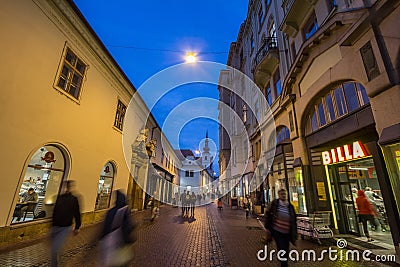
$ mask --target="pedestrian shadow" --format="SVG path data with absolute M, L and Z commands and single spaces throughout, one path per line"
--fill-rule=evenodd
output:
M 173 217 L 173 223 L 184 224 L 186 222 L 191 223 L 197 220 L 196 219 L 195 217 L 183 217 L 180 215 L 178 215 Z

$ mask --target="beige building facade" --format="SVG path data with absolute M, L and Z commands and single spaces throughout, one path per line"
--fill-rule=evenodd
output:
M 72 1 L 57 1 L 34 0 L 30 1 L 4 1 L 1 10 L 1 41 L 0 48 L 3 52 L 3 62 L 0 77 L 2 83 L 1 106 L 1 144 L 5 152 L 2 158 L 3 175 L 0 193 L 3 200 L 0 209 L 0 244 L 19 241 L 46 234 L 50 225 L 52 211 L 56 198 L 62 191 L 62 181 L 76 180 L 84 225 L 100 221 L 109 207 L 113 205 L 111 195 L 112 190 L 120 189 L 127 194 L 132 209 L 143 209 L 146 194 L 133 178 L 147 179 L 149 164 L 162 164 L 160 146 L 156 147 L 157 152 L 144 145 L 139 147 L 146 157 L 143 161 L 134 157 L 140 130 L 151 128 L 152 134 L 141 141 L 146 145 L 163 134 L 142 100 L 136 97 L 137 113 L 144 113 L 132 122 L 134 131 L 129 135 L 127 157 L 124 156 L 123 143 L 124 120 L 128 106 L 136 89 L 115 61 Z M 18 212 L 29 188 L 33 188 L 38 197 L 38 203 Z M 171 146 L 166 152 L 177 163 Z M 178 183 L 180 178 L 175 175 L 173 182 Z M 148 122 L 140 118 L 147 118 L 146 114 L 150 114 Z M 171 164 L 170 173 L 176 174 Z M 166 189 L 159 184 L 158 190 Z

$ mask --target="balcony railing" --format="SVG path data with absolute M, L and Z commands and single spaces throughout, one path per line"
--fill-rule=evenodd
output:
M 259 64 L 266 56 L 271 50 L 277 50 L 278 48 L 277 38 L 275 37 L 265 37 L 263 44 L 257 53 L 255 59 L 254 64 L 254 68 L 256 68 Z

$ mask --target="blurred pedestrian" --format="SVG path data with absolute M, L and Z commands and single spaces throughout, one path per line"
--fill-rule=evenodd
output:
M 252 207 L 252 203 L 250 198 L 247 194 L 243 202 L 243 208 L 245 209 L 246 213 L 246 219 L 248 219 L 249 218 Z
M 158 196 L 157 192 L 154 192 L 154 196 L 152 198 L 151 213 L 151 217 L 150 221 L 153 221 L 158 217 L 159 213 L 160 201 L 156 198 L 158 198 Z
M 284 255 L 281 254 L 281 257 L 288 259 L 289 249 L 289 242 L 295 245 L 297 238 L 297 226 L 295 210 L 292 204 L 288 201 L 287 196 L 287 191 L 284 189 L 279 189 L 278 194 L 279 198 L 272 201 L 271 204 L 266 213 L 266 217 L 265 226 L 267 233 L 267 241 L 271 236 L 275 241 L 278 251 L 285 251 Z M 288 266 L 288 260 L 284 261 L 280 261 L 282 266 Z
M 376 214 L 374 209 L 372 205 L 367 198 L 363 190 L 358 190 L 358 196 L 356 200 L 359 215 L 359 219 L 363 226 L 364 233 L 367 238 L 368 243 L 369 242 L 373 241 L 369 234 L 367 222 L 368 220 L 371 224 L 371 225 L 377 228 L 377 223 L 376 225 L 375 218 Z
M 192 191 L 190 202 L 191 217 L 194 217 L 194 214 L 196 202 L 197 198 L 195 193 L 193 192 Z
M 74 235 L 78 235 L 81 224 L 80 204 L 77 197 L 72 194 L 72 192 L 75 186 L 75 181 L 70 181 L 64 182 L 64 193 L 59 196 L 56 201 L 53 211 L 52 223 L 52 227 L 50 231 L 51 243 L 51 266 L 54 267 L 58 266 L 58 260 L 59 254 L 68 236 L 71 232 L 71 228 L 74 217 L 75 222 L 75 226 L 73 231 Z
M 186 207 L 186 190 L 184 190 L 180 197 L 181 205 L 182 217 L 185 217 Z
M 134 228 L 134 224 L 131 218 L 130 210 L 127 204 L 125 195 L 119 190 L 114 191 L 116 195 L 116 199 L 114 207 L 109 210 L 106 214 L 102 230 L 99 246 L 99 266 L 127 266 L 133 257 L 132 245 L 135 241 L 132 235 Z
M 186 191 L 185 200 L 185 211 L 186 217 L 189 217 L 189 213 L 191 204 L 191 199 L 190 192 L 188 191 Z

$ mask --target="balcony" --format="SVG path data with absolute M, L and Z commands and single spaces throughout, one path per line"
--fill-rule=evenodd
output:
M 254 82 L 262 88 L 264 88 L 265 84 L 275 68 L 279 63 L 279 56 L 277 38 L 275 37 L 266 37 L 261 47 L 258 51 L 253 62 L 253 66 Z
M 284 0 L 282 6 L 284 13 L 284 18 L 282 23 L 279 28 L 282 31 L 288 34 L 292 37 L 296 35 L 299 30 L 299 26 L 303 23 L 303 21 L 306 17 L 307 14 L 310 9 L 313 9 L 313 6 L 317 0 Z

